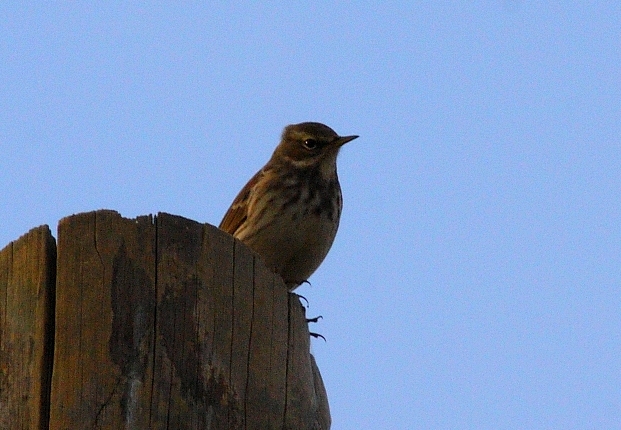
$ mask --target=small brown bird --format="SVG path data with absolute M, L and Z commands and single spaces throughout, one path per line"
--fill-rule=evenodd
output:
M 262 257 L 266 265 L 281 276 L 291 291 L 310 277 L 323 261 L 332 245 L 338 228 L 342 207 L 342 196 L 337 174 L 336 159 L 341 146 L 359 136 L 340 136 L 329 127 L 320 123 L 306 122 L 285 127 L 280 142 L 267 164 L 253 176 L 236 197 L 220 224 L 220 228 L 242 241 Z

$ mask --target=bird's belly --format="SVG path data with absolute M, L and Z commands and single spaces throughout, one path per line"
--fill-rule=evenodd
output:
M 313 214 L 295 219 L 282 215 L 279 219 L 262 229 L 261 233 L 248 242 L 249 246 L 262 257 L 268 267 L 281 275 L 287 284 L 298 284 L 306 280 L 319 266 L 326 256 L 334 240 L 339 223 L 322 216 Z

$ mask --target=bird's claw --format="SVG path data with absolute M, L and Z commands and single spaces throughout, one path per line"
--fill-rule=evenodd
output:
M 309 308 L 309 302 L 306 298 L 306 297 L 296 293 L 292 293 L 292 294 L 296 294 L 299 298 L 304 300 L 306 302 L 306 306 L 304 307 Z
M 315 338 L 321 338 L 325 341 L 323 342 L 327 342 L 326 338 L 322 335 L 317 333 L 311 332 L 309 332 L 310 336 L 314 337 Z

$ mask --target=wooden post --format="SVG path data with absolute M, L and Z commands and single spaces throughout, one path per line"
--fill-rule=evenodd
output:
M 0 251 L 0 429 L 42 429 L 47 428 L 49 409 L 50 381 L 54 328 L 53 322 L 54 298 L 55 243 L 47 225 L 34 229 Z
M 22 363 L 21 357 L 4 353 L 15 348 L 4 340 L 8 330 L 21 339 L 31 338 L 40 345 L 41 364 L 29 373 L 39 378 L 42 392 L 29 408 L 15 406 L 18 393 L 0 379 L 1 428 L 43 428 L 68 429 L 328 429 L 331 423 L 327 399 L 319 371 L 309 351 L 309 335 L 303 308 L 295 294 L 288 293 L 281 279 L 265 268 L 260 259 L 238 241 L 213 226 L 166 214 L 127 220 L 114 211 L 98 211 L 65 218 L 59 224 L 55 297 L 53 285 L 54 271 L 46 268 L 48 284 L 43 316 L 32 316 L 42 334 L 38 341 L 31 328 L 12 310 L 1 308 L 0 377 L 13 381 L 22 377 L 11 368 L 5 372 L 5 363 Z M 14 277 L 8 269 L 15 267 L 15 247 L 23 238 L 0 252 L 0 294 L 15 290 Z M 47 239 L 42 239 L 46 256 L 54 258 L 53 240 L 48 231 Z M 44 345 L 53 345 L 53 371 L 50 385 L 51 352 Z M 55 321 L 55 337 L 49 328 Z M 20 424 L 42 422 L 38 426 Z M 4 316 L 12 312 L 13 320 Z M 27 257 L 36 257 L 32 250 Z

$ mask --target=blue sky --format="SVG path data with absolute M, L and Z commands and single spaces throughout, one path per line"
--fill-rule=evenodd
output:
M 328 339 L 312 345 L 328 391 L 334 429 L 621 429 L 621 2 L 538 2 L 505 0 L 470 2 L 265 3 L 252 5 L 106 2 L 105 6 L 76 2 L 49 4 L 4 1 L 0 7 L 0 220 L 0 248 L 35 226 L 48 223 L 54 232 L 60 217 L 107 207 L 130 217 L 162 211 L 217 225 L 240 187 L 267 161 L 286 123 L 322 121 L 341 133 L 362 136 L 341 150 L 339 169 L 345 204 L 339 233 L 327 260 L 300 291 L 310 302 L 309 314 L 325 316 L 315 328 Z

